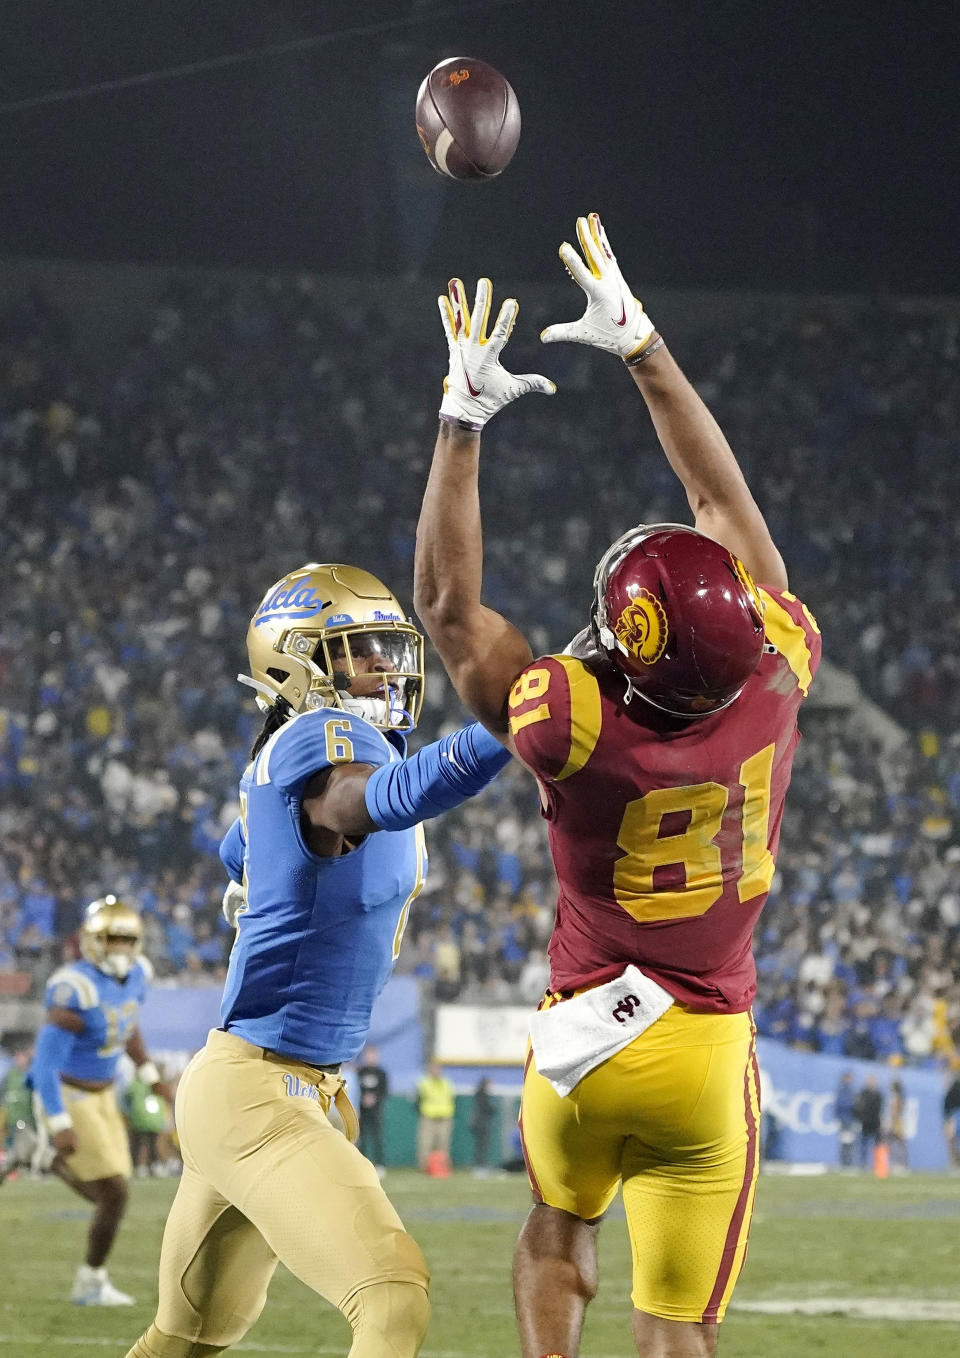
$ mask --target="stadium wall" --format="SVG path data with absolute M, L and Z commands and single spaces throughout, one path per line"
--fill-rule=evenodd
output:
M 833 1099 L 843 1071 L 852 1071 L 857 1089 L 872 1075 L 885 1094 L 895 1078 L 902 1082 L 907 1100 L 907 1134 L 910 1168 L 942 1171 L 948 1167 L 942 1128 L 943 1077 L 936 1070 L 892 1066 L 802 1051 L 762 1037 L 758 1042 L 768 1157 L 791 1163 L 838 1164 L 840 1130 Z M 438 1006 L 435 1016 L 435 1051 L 460 1093 L 453 1150 L 456 1163 L 469 1163 L 472 1153 L 469 1132 L 469 1096 L 484 1075 L 502 1101 L 500 1125 L 492 1140 L 506 1151 L 512 1129 L 513 1111 L 520 1091 L 530 1012 L 530 1006 L 491 1007 L 452 1004 Z M 418 983 L 409 976 L 394 977 L 376 1002 L 370 1039 L 390 1077 L 392 1095 L 385 1118 L 388 1164 L 412 1162 L 416 1119 L 413 1103 L 417 1081 L 427 1058 Z M 208 1030 L 219 1022 L 219 990 L 214 988 L 156 988 L 152 991 L 142 1013 L 142 1028 L 150 1047 L 174 1072 L 183 1068 L 192 1053 L 203 1044 Z

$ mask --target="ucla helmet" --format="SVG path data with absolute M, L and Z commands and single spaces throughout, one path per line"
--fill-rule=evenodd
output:
M 113 895 L 107 895 L 90 903 L 85 909 L 79 933 L 79 944 L 81 955 L 99 970 L 120 980 L 124 980 L 134 964 L 140 959 L 143 933 L 141 919 L 137 911 Z
M 733 703 L 762 659 L 764 640 L 764 607 L 759 591 L 743 563 L 717 541 L 684 524 L 637 525 L 612 544 L 599 563 L 595 572 L 592 628 L 595 644 L 628 679 L 628 696 L 637 693 L 658 709 L 680 717 L 706 716 Z
M 258 703 L 264 711 L 282 704 L 294 713 L 321 707 L 338 707 L 362 716 L 381 729 L 411 729 L 419 718 L 423 698 L 424 648 L 422 635 L 404 614 L 397 599 L 378 578 L 363 570 L 349 565 L 309 563 L 272 584 L 251 620 L 246 637 L 250 675 L 237 677 L 258 692 Z M 380 658 L 375 671 L 382 676 L 378 692 L 368 692 L 368 672 L 358 661 L 375 654 Z

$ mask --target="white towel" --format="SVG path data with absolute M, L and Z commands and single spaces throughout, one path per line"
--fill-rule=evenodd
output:
M 530 1032 L 537 1069 L 552 1085 L 564 1098 L 587 1073 L 631 1042 L 662 1015 L 673 1003 L 673 996 L 631 963 L 620 977 L 536 1013 L 531 1017 Z

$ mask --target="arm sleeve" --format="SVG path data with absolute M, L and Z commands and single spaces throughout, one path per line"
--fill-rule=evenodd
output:
M 54 1116 L 65 1112 L 62 1096 L 59 1075 L 61 1069 L 68 1061 L 74 1042 L 74 1035 L 52 1023 L 46 1023 L 41 1029 L 37 1040 L 31 1074 L 31 1082 L 43 1105 L 45 1113 L 49 1116 Z
M 233 881 L 240 882 L 242 878 L 245 843 L 241 821 L 239 816 L 230 827 L 222 839 L 219 849 L 219 856 L 228 874 Z
M 457 806 L 482 790 L 510 760 L 511 754 L 477 722 L 423 748 L 413 756 L 375 769 L 366 785 L 365 797 L 368 813 L 380 828 L 391 830 L 407 829 Z

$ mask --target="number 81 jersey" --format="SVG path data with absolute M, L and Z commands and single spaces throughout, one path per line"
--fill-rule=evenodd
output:
M 627 704 L 623 677 L 608 665 L 561 655 L 534 660 L 518 677 L 509 698 L 510 729 L 519 757 L 538 776 L 559 888 L 555 924 L 549 948 L 552 990 L 565 992 L 607 981 L 632 962 L 694 1010 L 738 1012 L 748 1009 L 757 987 L 751 937 L 773 877 L 785 797 L 798 739 L 797 714 L 820 662 L 820 632 L 805 605 L 789 592 L 763 589 L 766 642 L 761 662 L 734 703 L 718 713 L 690 720 L 675 719 L 636 696 Z

